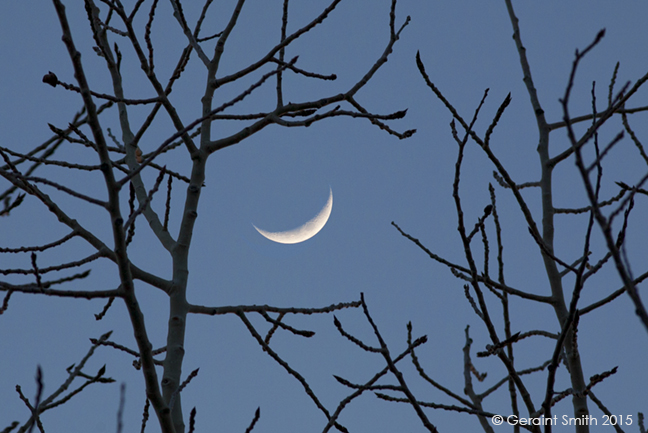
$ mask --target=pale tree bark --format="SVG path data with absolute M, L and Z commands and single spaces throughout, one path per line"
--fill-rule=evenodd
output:
M 348 87 L 314 99 L 285 102 L 290 73 L 321 81 L 334 81 L 337 76 L 301 69 L 297 57 L 285 58 L 295 40 L 319 27 L 337 8 L 342 0 L 333 0 L 299 29 L 289 32 L 289 0 L 283 0 L 276 42 L 258 59 L 227 75 L 221 67 L 246 8 L 245 0 L 234 1 L 230 10 L 212 11 L 218 6 L 207 0 L 197 18 L 190 20 L 179 0 L 169 0 L 173 16 L 186 40 L 174 70 L 165 77 L 155 63 L 163 47 L 155 45 L 153 35 L 160 12 L 158 0 L 125 5 L 118 0 L 84 0 L 93 44 L 109 75 L 110 93 L 98 93 L 91 88 L 90 72 L 81 60 L 80 45 L 61 0 L 53 0 L 65 46 L 74 71 L 74 85 L 50 71 L 42 82 L 80 95 L 84 107 L 65 130 L 50 126 L 55 137 L 25 153 L 2 147 L 0 174 L 10 185 L 0 196 L 4 202 L 3 217 L 29 199 L 38 201 L 70 234 L 32 247 L 0 248 L 0 254 L 29 254 L 31 268 L 0 269 L 8 280 L 0 282 L 0 291 L 5 292 L 0 314 L 11 307 L 10 297 L 23 294 L 107 301 L 97 320 L 102 319 L 116 299 L 127 309 L 136 349 L 111 340 L 109 332 L 92 341 L 87 354 L 69 370 L 66 380 L 53 392 L 45 396 L 43 375 L 38 368 L 36 400 L 31 403 L 18 386 L 17 393 L 31 414 L 27 420 L 11 424 L 6 431 L 46 430 L 39 415 L 64 404 L 93 384 L 114 382 L 103 368 L 88 374 L 86 364 L 99 347 L 108 347 L 131 356 L 144 377 L 146 401 L 142 431 L 151 406 L 161 432 L 195 431 L 195 407 L 187 417 L 181 398 L 199 371 L 183 372 L 188 317 L 192 314 L 237 317 L 256 344 L 294 380 L 325 419 L 322 431 L 348 431 L 339 419 L 352 401 L 369 392 L 386 401 L 405 403 L 426 431 L 435 432 L 434 409 L 472 415 L 486 433 L 498 431 L 491 418 L 502 413 L 491 394 L 508 386 L 508 413 L 520 417 L 551 417 L 569 396 L 573 418 L 587 417 L 593 404 L 609 416 L 608 401 L 595 395 L 594 386 L 616 374 L 616 369 L 585 374 L 578 346 L 579 318 L 628 293 L 640 322 L 648 329 L 648 317 L 638 289 L 648 272 L 634 277 L 625 248 L 634 201 L 645 198 L 648 176 L 618 183 L 618 195 L 602 197 L 603 168 L 608 151 L 623 141 L 620 135 L 600 150 L 597 135 L 614 115 L 621 116 L 625 130 L 648 167 L 648 157 L 629 119 L 648 110 L 646 106 L 629 107 L 648 75 L 614 93 L 616 72 L 610 84 L 607 108 L 599 112 L 592 90 L 592 113 L 572 117 L 568 108 L 580 60 L 600 42 L 603 32 L 575 58 L 562 103 L 563 119 L 552 123 L 546 118 L 511 0 L 503 1 L 512 24 L 514 44 L 537 129 L 540 179 L 519 183 L 497 155 L 494 132 L 504 127 L 512 101 L 510 93 L 497 108 L 485 132 L 476 131 L 477 120 L 487 108 L 487 89 L 470 119 L 459 112 L 439 89 L 417 53 L 416 64 L 423 81 L 450 114 L 450 134 L 458 147 L 451 187 L 463 263 L 447 260 L 393 222 L 399 233 L 462 281 L 466 300 L 485 329 L 489 342 L 474 342 L 466 326 L 463 353 L 463 392 L 452 391 L 425 368 L 416 350 L 434 338 L 415 337 L 412 323 L 407 324 L 407 341 L 398 351 L 390 347 L 364 298 L 317 307 L 254 305 L 200 305 L 189 302 L 193 286 L 188 274 L 199 209 L 211 157 L 218 151 L 240 143 L 271 125 L 297 128 L 339 116 L 365 119 L 394 137 L 408 138 L 416 131 L 396 132 L 387 122 L 404 117 L 405 111 L 377 115 L 362 105 L 358 95 L 387 61 L 410 17 L 398 23 L 395 0 L 391 1 L 383 53 Z M 270 342 L 278 331 L 308 338 L 315 333 L 288 324 L 293 315 L 329 314 L 346 308 L 359 308 L 373 333 L 374 343 L 366 342 L 348 332 L 336 316 L 333 323 L 342 337 L 360 350 L 381 358 L 381 368 L 360 382 L 334 376 L 350 393 L 331 407 L 315 391 L 304 374 L 289 364 Z M 496 196 L 502 193 L 513 196 L 521 222 L 527 229 L 548 282 L 545 292 L 537 295 L 506 280 L 502 214 Z M 496 186 L 489 184 L 482 214 L 472 216 L 462 190 L 470 167 L 469 146 L 476 146 L 492 164 Z M 130 247 L 143 216 L 159 248 L 166 252 L 171 264 L 170 279 L 144 270 Z M 165 330 L 166 346 L 154 349 L 138 290 L 141 285 L 151 286 L 168 298 L 169 314 Z M 589 207 L 560 209 L 555 206 L 554 168 L 575 161 Z M 187 68 L 197 66 L 204 72 L 199 117 L 185 118 L 169 96 Z M 555 243 L 556 230 L 563 214 L 586 215 L 579 256 L 566 259 Z M 584 307 L 580 295 L 598 272 L 613 263 L 623 287 Z M 114 289 L 65 289 L 58 286 L 88 278 L 89 264 L 111 263 L 120 284 Z M 70 187 L 65 176 L 35 177 L 32 172 L 45 165 L 73 172 L 89 172 L 102 179 L 104 190 L 91 194 L 76 186 Z M 515 333 L 510 313 L 522 303 L 554 309 L 544 329 L 526 329 Z M 73 240 L 81 240 L 92 248 L 92 253 L 79 260 L 64 260 L 54 266 L 39 267 L 39 257 Z M 87 207 L 100 209 L 109 218 L 102 231 L 92 231 L 74 210 L 65 210 L 59 199 L 67 194 Z M 553 350 L 538 355 L 537 365 L 522 370 L 516 362 L 521 340 L 542 338 L 553 342 Z M 243 113 L 233 110 L 257 90 L 275 83 L 275 97 L 269 106 Z M 486 374 L 478 369 L 479 358 L 495 356 L 505 372 L 494 385 L 482 390 Z M 148 85 L 148 98 L 130 98 L 128 90 L 132 72 L 125 63 L 137 64 Z M 55 160 L 57 150 L 68 143 L 92 149 L 94 159 Z M 451 403 L 423 400 L 417 393 L 416 379 L 441 392 Z M 163 118 L 174 131 L 162 141 L 146 141 L 153 124 Z M 115 138 L 102 121 L 111 108 L 116 108 L 121 138 Z M 571 147 L 555 155 L 553 136 L 565 130 Z M 171 207 L 171 189 L 173 182 L 185 187 L 182 206 Z M 207 24 L 212 13 L 228 14 L 223 28 L 214 28 Z M 181 158 L 191 167 L 183 173 L 161 163 Z M 246 82 L 229 100 L 219 96 L 218 90 Z M 150 204 L 161 197 L 166 186 L 164 217 Z M 545 389 L 534 393 L 528 379 L 541 376 Z M 222 133 L 218 122 L 232 122 L 238 125 L 234 133 Z M 552 432 L 551 424 L 525 426 L 531 432 Z M 249 318 L 258 314 L 270 326 L 266 333 Z M 586 132 L 579 136 L 574 127 L 578 122 L 592 122 Z M 418 376 L 409 377 L 401 361 L 411 361 Z M 606 250 L 591 247 L 598 232 L 603 238 Z M 252 431 L 262 415 L 256 410 L 247 431 Z M 567 371 L 568 385 L 556 378 L 561 367 Z M 180 220 L 177 231 L 169 229 L 169 219 L 174 216 Z M 538 198 L 525 194 L 530 188 L 540 192 L 538 203 L 530 203 Z M 586 423 L 573 428 L 579 433 L 592 431 Z M 146 110 L 143 122 L 134 114 L 139 107 Z M 594 161 L 588 160 L 586 149 L 593 149 Z M 570 289 L 565 276 L 574 277 Z M 474 358 L 473 347 L 483 347 Z
M 247 305 L 231 306 L 194 305 L 188 302 L 190 254 L 209 159 L 215 152 L 241 142 L 270 125 L 293 127 L 307 126 L 334 117 L 349 117 L 365 119 L 392 135 L 401 139 L 411 136 L 415 131 L 396 132 L 386 122 L 404 117 L 405 110 L 385 115 L 372 113 L 359 102 L 357 94 L 386 62 L 410 17 L 397 24 L 395 0 L 391 1 L 384 51 L 369 68 L 342 92 L 336 91 L 327 96 L 299 102 L 284 102 L 283 93 L 287 74 L 296 74 L 315 80 L 336 80 L 335 74 L 326 75 L 298 68 L 297 57 L 285 61 L 286 50 L 295 40 L 314 29 L 334 13 L 341 0 L 334 0 L 309 22 L 292 32 L 288 32 L 289 0 L 284 0 L 278 42 L 260 58 L 232 74 L 222 74 L 220 67 L 230 37 L 245 9 L 245 0 L 236 2 L 223 29 L 215 29 L 205 23 L 217 6 L 207 0 L 192 28 L 180 0 L 170 0 L 173 16 L 187 40 L 174 71 L 165 79 L 155 68 L 156 55 L 161 46 L 155 46 L 152 35 L 159 11 L 157 0 L 148 5 L 141 1 L 128 6 L 117 0 L 84 2 L 95 51 L 103 60 L 110 77 L 111 94 L 92 91 L 62 0 L 53 0 L 65 45 L 74 71 L 75 84 L 69 84 L 52 72 L 43 77 L 43 83 L 80 94 L 84 108 L 66 131 L 51 126 L 56 137 L 27 154 L 0 148 L 4 163 L 0 173 L 12 185 L 2 196 L 8 200 L 2 214 L 8 214 L 30 196 L 41 202 L 71 233 L 60 240 L 35 247 L 3 248 L 1 253 L 32 253 L 32 269 L 5 269 L 2 274 L 21 274 L 36 279 L 36 283 L 0 282 L 0 290 L 6 292 L 1 312 L 10 307 L 11 294 L 25 293 L 62 297 L 109 300 L 98 319 L 104 316 L 115 299 L 121 300 L 128 311 L 137 350 L 109 340 L 109 334 L 93 342 L 89 357 L 97 346 L 109 346 L 136 357 L 135 365 L 143 371 L 146 387 L 145 424 L 150 403 L 162 432 L 182 433 L 187 429 L 180 393 L 198 373 L 183 374 L 187 316 L 191 314 L 221 315 L 230 314 L 238 316 L 264 351 L 301 384 L 306 394 L 327 418 L 325 429 L 346 430 L 337 419 L 348 402 L 359 395 L 349 397 L 332 412 L 325 407 L 303 377 L 269 346 L 270 338 L 275 332 L 286 331 L 302 337 L 311 337 L 313 332 L 296 329 L 283 321 L 292 315 L 326 314 L 342 309 L 360 307 L 361 301 L 343 302 L 323 307 L 306 308 Z M 152 234 L 171 259 L 172 269 L 170 280 L 147 272 L 136 266 L 128 247 L 135 235 L 135 225 L 140 215 L 144 217 Z M 53 280 L 46 278 L 47 274 L 81 266 L 96 260 L 107 260 L 116 264 L 120 285 L 112 290 L 68 290 L 51 288 L 59 284 L 87 277 L 88 271 Z M 135 286 L 140 281 L 158 289 L 168 297 L 169 311 L 166 346 L 154 350 Z M 197 62 L 204 70 L 204 92 L 200 101 L 201 117 L 184 120 L 168 96 L 190 63 Z M 105 211 L 109 216 L 112 246 L 101 240 L 103 233 L 94 233 L 57 204 L 56 196 L 45 194 L 37 184 L 45 185 Z M 107 199 L 102 200 L 64 185 L 65 179 L 32 177 L 30 173 L 40 165 L 50 165 L 102 174 Z M 40 399 L 41 379 L 39 374 L 39 396 L 34 404 L 23 398 L 33 415 L 20 428 L 20 432 L 42 427 L 39 414 L 65 402 L 91 383 L 112 381 L 103 369 L 61 401 L 52 403 L 74 380 L 88 375 L 82 372 L 85 358 L 58 392 Z M 96 253 L 82 260 L 39 269 L 36 255 L 78 237 L 96 249 Z M 276 83 L 276 99 L 269 110 L 262 108 L 255 113 L 231 114 L 231 109 L 261 87 L 269 85 L 274 79 Z M 93 150 L 99 163 L 57 161 L 52 157 L 58 146 L 67 141 L 81 144 Z M 173 234 L 168 227 L 172 181 L 186 183 L 185 201 L 180 210 L 179 230 Z M 133 60 L 137 63 L 154 96 L 144 99 L 129 98 L 127 90 L 132 69 L 124 64 Z M 160 113 L 164 113 L 175 132 L 154 149 L 143 139 Z M 102 126 L 101 113 L 112 105 L 116 106 L 121 134 L 121 143 Z M 184 174 L 157 163 L 168 153 L 191 162 L 191 170 Z M 216 98 L 216 90 L 249 78 L 254 80 L 230 100 Z M 246 316 L 259 313 L 272 327 L 264 339 Z M 167 199 L 163 218 L 152 208 L 151 201 L 159 196 L 167 177 Z M 235 133 L 220 135 L 213 125 L 222 120 L 242 124 Z M 144 121 L 135 121 L 132 106 L 144 107 L 149 111 Z M 35 164 L 28 170 L 21 173 L 19 166 L 28 160 Z M 146 175 L 152 172 L 157 174 L 154 185 L 147 185 Z M 121 47 L 125 42 L 134 57 L 127 57 Z M 189 430 L 194 431 L 195 409 L 190 416 Z M 251 424 L 250 431 L 260 417 L 258 410 Z M 107 135 L 117 142 L 117 146 L 109 146 Z M 126 201 L 130 209 L 128 213 L 121 209 Z M 108 101 L 98 109 L 97 101 Z M 211 35 L 203 36 L 204 26 Z M 25 194 L 15 196 L 16 188 Z M 155 357 L 165 354 L 163 362 Z M 161 379 L 156 370 L 162 366 Z M 88 136 L 81 127 L 89 128 Z M 45 154 L 35 156 L 45 148 Z

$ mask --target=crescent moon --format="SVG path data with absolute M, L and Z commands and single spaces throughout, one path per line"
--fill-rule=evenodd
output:
M 317 234 L 326 224 L 331 214 L 333 201 L 332 189 L 330 188 L 329 198 L 324 206 L 316 216 L 302 225 L 291 230 L 276 232 L 270 232 L 259 228 L 253 224 L 253 226 L 261 235 L 270 240 L 278 243 L 287 244 L 296 244 L 308 240 Z

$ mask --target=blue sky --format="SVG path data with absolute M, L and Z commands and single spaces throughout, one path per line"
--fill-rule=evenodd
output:
M 504 2 L 452 1 L 399 1 L 396 24 L 412 17 L 388 62 L 356 97 L 371 112 L 386 113 L 408 108 L 407 117 L 389 124 L 400 132 L 416 127 L 417 134 L 402 142 L 361 119 L 334 118 L 305 128 L 269 127 L 241 143 L 211 156 L 191 252 L 189 302 L 206 305 L 260 304 L 313 307 L 357 300 L 363 291 L 372 315 L 395 354 L 405 348 L 406 324 L 411 320 L 416 335 L 427 334 L 430 342 L 417 352 L 429 374 L 461 395 L 463 387 L 462 352 L 465 326 L 469 325 L 475 353 L 490 341 L 463 294 L 463 283 L 396 232 L 391 220 L 446 259 L 465 264 L 451 195 L 456 148 L 450 132 L 451 115 L 431 93 L 416 70 L 415 55 L 419 50 L 429 76 L 465 118 L 471 116 L 486 87 L 491 89 L 476 128 L 482 132 L 509 91 L 513 99 L 494 136 L 494 150 L 518 183 L 538 180 L 536 123 L 525 90 Z M 182 394 L 185 413 L 196 405 L 200 430 L 244 431 L 259 405 L 263 416 L 254 431 L 319 431 L 325 420 L 293 379 L 258 348 L 237 317 L 191 317 L 188 323 L 184 375 L 200 366 L 200 375 Z M 585 47 L 604 26 L 607 37 L 583 62 L 574 91 L 573 114 L 589 114 L 591 81 L 597 80 L 598 99 L 603 104 L 615 62 L 621 62 L 618 83 L 639 78 L 648 70 L 646 20 L 648 5 L 641 2 L 514 2 L 536 84 L 549 122 L 561 120 L 559 97 L 563 95 L 575 49 Z M 42 365 L 47 395 L 66 377 L 64 369 L 84 356 L 91 339 L 113 329 L 112 340 L 134 348 L 125 308 L 115 304 L 103 322 L 93 320 L 103 302 L 13 295 L 7 312 L 0 317 L 0 427 L 29 416 L 13 389 L 17 383 L 33 398 L 35 366 Z M 0 18 L 0 126 L 6 147 L 25 152 L 50 137 L 47 122 L 64 128 L 82 103 L 77 95 L 40 83 L 49 69 L 68 83 L 74 79 L 52 5 L 41 2 L 4 1 Z M 387 44 L 389 1 L 343 1 L 327 21 L 287 50 L 287 59 L 299 54 L 299 68 L 339 76 L 335 82 L 322 82 L 286 75 L 285 100 L 298 102 L 344 91 L 367 71 Z M 579 344 L 586 378 L 619 365 L 619 373 L 594 389 L 615 415 L 631 415 L 645 410 L 647 337 L 625 296 L 580 320 Z M 288 324 L 318 332 L 311 340 L 279 332 L 272 346 L 306 377 L 329 409 L 349 392 L 333 379 L 333 373 L 360 384 L 384 366 L 380 357 L 362 352 L 336 332 L 331 315 L 289 318 Z M 103 347 L 90 362 L 89 373 L 107 363 L 107 372 L 118 384 L 91 387 L 68 405 L 43 415 L 46 431 L 115 431 L 120 382 L 127 382 L 125 421 L 129 431 L 138 430 L 144 398 L 141 374 L 126 355 Z M 505 245 L 506 281 L 511 286 L 539 294 L 550 293 L 539 253 L 510 194 L 496 187 Z M 279 40 L 281 2 L 249 1 L 222 59 L 222 74 L 229 74 L 261 56 Z M 410 407 L 381 401 L 368 393 L 348 407 L 339 421 L 353 431 L 424 431 Z M 47 243 L 67 233 L 36 201 L 29 201 L 1 221 L 0 247 Z M 474 143 L 469 143 L 461 189 L 467 224 L 472 226 L 489 200 L 492 167 Z M 260 236 L 252 226 L 286 228 L 308 221 L 326 201 L 329 185 L 335 198 L 330 221 L 316 237 L 297 245 L 278 245 Z M 101 59 L 92 53 L 84 10 L 67 1 L 73 34 L 95 90 L 110 93 Z M 187 123 L 199 115 L 205 68 L 194 58 L 170 97 Z M 169 4 L 161 1 L 158 27 L 154 27 L 158 73 L 171 70 L 185 41 L 169 15 Z M 647 171 L 629 140 L 610 155 L 603 194 L 615 194 L 615 180 L 635 181 Z M 168 278 L 170 261 L 141 220 L 130 253 L 137 265 Z M 161 293 L 142 284 L 138 288 L 154 348 L 164 345 L 168 306 Z M 515 299 L 512 314 L 513 332 L 541 328 L 555 333 L 559 328 L 552 309 Z M 586 206 L 585 196 L 572 161 L 565 162 L 555 173 L 557 207 Z M 580 254 L 584 230 L 583 217 L 562 216 L 556 230 L 556 249 L 570 263 Z M 628 249 L 636 275 L 645 271 L 645 203 L 638 199 Z M 61 202 L 78 221 L 109 239 L 107 215 L 65 196 Z M 535 366 L 550 356 L 553 344 L 538 338 L 519 343 L 515 360 L 520 368 Z M 57 176 L 69 185 L 102 198 L 105 193 L 99 175 L 73 175 L 55 168 L 43 168 L 37 174 Z M 468 415 L 428 411 L 429 418 L 442 431 L 472 431 L 480 425 Z M 584 306 L 622 286 L 612 267 L 597 277 L 581 297 Z M 127 89 L 134 98 L 153 95 L 122 41 Z M 274 108 L 274 82 L 269 82 L 230 113 L 257 112 Z M 337 313 L 347 330 L 373 345 L 377 344 L 359 309 Z M 115 267 L 100 263 L 78 288 L 116 288 Z M 294 31 L 316 15 L 325 2 L 292 2 L 289 31 Z M 92 251 L 79 240 L 56 253 L 38 255 L 43 266 L 83 257 Z M 404 362 L 408 382 L 421 400 L 450 404 L 455 402 L 426 386 Z M 474 359 L 477 369 L 489 372 L 482 391 L 503 377 L 504 370 L 495 359 Z M 173 131 L 163 114 L 142 146 L 153 149 Z M 170 228 L 177 231 L 184 187 L 175 182 Z M 487 411 L 509 413 L 505 389 L 485 400 Z M 182 149 L 162 161 L 177 171 L 186 171 L 190 161 Z M 56 157 L 95 162 L 87 151 L 67 145 Z M 206 21 L 204 33 L 220 31 L 227 11 Z M 552 155 L 568 145 L 563 131 L 552 132 Z M 29 257 L 11 256 L 0 267 L 29 267 Z M 222 123 L 214 128 L 215 137 L 232 133 L 242 125 Z M 545 387 L 542 379 L 528 382 L 538 405 Z M 540 201 L 536 190 L 524 193 L 538 219 Z M 224 100 L 249 86 L 253 79 L 216 95 Z M 105 115 L 103 126 L 117 130 L 116 109 Z M 558 416 L 571 413 L 568 400 L 553 409 Z M 631 106 L 644 105 L 648 94 L 643 90 Z M 632 123 L 646 137 L 641 113 Z M 564 369 L 559 373 L 557 390 L 567 387 Z M 602 239 L 596 235 L 593 247 L 601 255 Z M 136 123 L 142 112 L 131 110 Z

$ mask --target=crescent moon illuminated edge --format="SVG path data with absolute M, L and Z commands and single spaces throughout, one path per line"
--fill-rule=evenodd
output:
M 275 242 L 285 244 L 296 244 L 308 240 L 317 234 L 326 224 L 331 214 L 333 201 L 332 189 L 330 189 L 329 197 L 327 202 L 317 215 L 303 225 L 287 231 L 273 232 L 269 232 L 259 228 L 253 224 L 254 228 L 263 236 L 268 239 Z

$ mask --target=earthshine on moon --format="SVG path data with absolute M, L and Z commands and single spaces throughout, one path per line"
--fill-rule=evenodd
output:
M 332 189 L 330 189 L 329 197 L 327 202 L 317 215 L 304 224 L 291 230 L 278 232 L 268 232 L 253 225 L 256 230 L 263 236 L 268 239 L 275 242 L 285 244 L 296 244 L 308 240 L 317 234 L 326 224 L 331 214 L 333 201 Z

